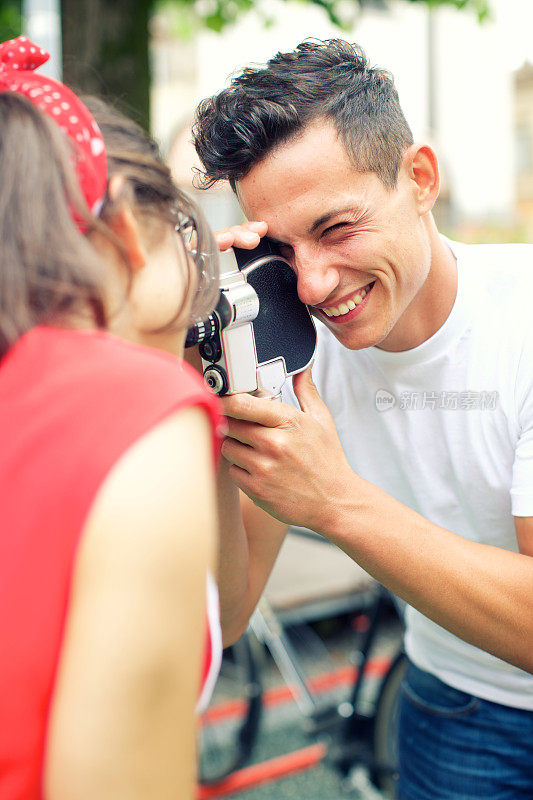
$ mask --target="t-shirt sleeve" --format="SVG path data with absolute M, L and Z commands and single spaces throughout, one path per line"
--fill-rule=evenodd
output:
M 515 393 L 518 425 L 518 439 L 515 451 L 511 491 L 511 497 L 512 515 L 517 516 L 533 516 L 533 332 L 528 332 L 520 359 L 517 376 Z

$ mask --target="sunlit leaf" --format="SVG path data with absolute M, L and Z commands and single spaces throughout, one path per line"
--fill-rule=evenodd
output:
M 22 28 L 21 3 L 16 0 L 3 0 L 0 3 L 0 41 L 5 41 L 20 35 Z
M 155 0 L 157 8 L 174 9 L 176 21 L 174 31 L 182 36 L 185 32 L 188 36 L 204 27 L 219 32 L 225 29 L 254 8 L 266 27 L 272 25 L 272 18 L 262 12 L 260 0 Z M 490 18 L 490 0 L 403 0 L 412 4 L 417 3 L 433 9 L 449 7 L 474 13 L 481 23 Z M 345 14 L 341 12 L 341 8 L 346 6 L 345 0 L 300 0 L 321 7 L 331 22 L 341 30 L 348 30 L 350 26 L 345 19 Z M 363 5 L 365 0 L 353 0 L 354 5 Z

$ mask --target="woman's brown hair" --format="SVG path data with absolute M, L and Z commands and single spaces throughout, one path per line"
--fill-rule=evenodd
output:
M 196 292 L 190 318 L 184 321 L 182 309 L 177 309 L 175 317 L 165 327 L 178 326 L 205 318 L 213 309 L 219 295 L 218 270 L 218 249 L 214 237 L 200 208 L 174 183 L 170 171 L 163 160 L 156 142 L 137 124 L 100 99 L 92 96 L 82 98 L 99 125 L 106 147 L 109 177 L 119 174 L 124 177 L 134 205 L 141 214 L 154 215 L 173 222 L 178 227 L 184 228 L 183 234 L 192 234 L 191 248 L 198 271 Z M 114 203 L 107 195 L 100 216 L 104 223 L 113 213 L 115 204 L 120 202 L 120 196 Z M 191 273 L 186 274 L 185 299 L 189 296 Z
M 54 323 L 67 324 L 71 317 L 89 309 L 97 326 L 104 327 L 106 322 L 101 286 L 101 269 L 99 260 L 74 220 L 73 213 L 90 228 L 91 218 L 80 192 L 65 137 L 58 127 L 23 96 L 9 92 L 0 92 L 0 360 L 21 336 L 36 325 Z

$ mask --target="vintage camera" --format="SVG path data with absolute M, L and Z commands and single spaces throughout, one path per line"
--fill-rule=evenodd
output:
M 206 382 L 219 395 L 259 391 L 278 398 L 286 378 L 303 370 L 312 362 L 316 347 L 316 329 L 308 307 L 298 299 L 296 277 L 287 260 L 282 257 L 276 245 L 266 237 L 255 250 L 233 249 L 221 254 L 220 277 L 220 296 L 214 313 L 188 330 L 186 347 L 198 344 Z

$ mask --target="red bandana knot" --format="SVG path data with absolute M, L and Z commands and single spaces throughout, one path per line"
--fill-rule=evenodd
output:
M 74 144 L 74 163 L 81 189 L 90 210 L 94 215 L 99 212 L 105 195 L 107 184 L 107 162 L 104 142 L 99 128 L 91 113 L 76 95 L 62 83 L 33 71 L 49 59 L 49 54 L 29 40 L 25 35 L 0 44 L 0 91 L 10 91 L 24 95 L 41 110 L 53 119 Z

